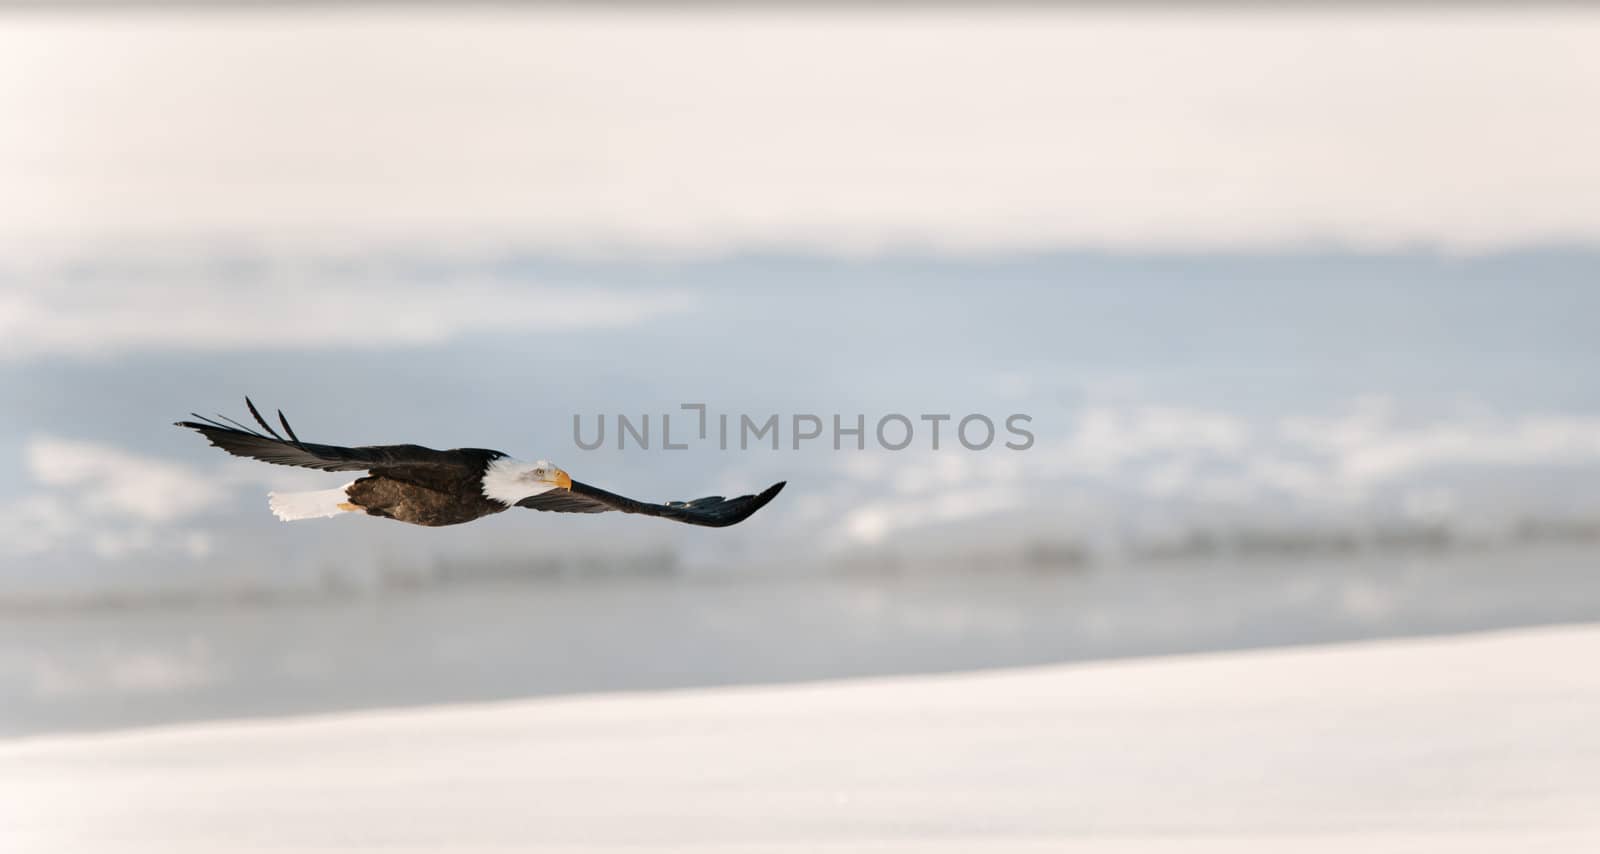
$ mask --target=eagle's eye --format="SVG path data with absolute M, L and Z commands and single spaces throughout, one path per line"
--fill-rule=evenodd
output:
M 534 469 L 534 475 L 537 477 L 543 477 L 545 474 L 545 470 L 542 466 Z

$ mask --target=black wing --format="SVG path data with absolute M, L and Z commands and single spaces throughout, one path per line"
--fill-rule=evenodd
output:
M 671 501 L 661 504 L 636 501 L 574 480 L 570 490 L 557 489 L 518 501 L 517 506 L 544 511 L 578 513 L 597 513 L 611 511 L 656 516 L 690 524 L 713 527 L 729 526 L 744 520 L 771 501 L 783 488 L 786 482 L 779 482 L 759 494 L 726 499 L 721 496 L 711 496 L 684 502 Z
M 250 400 L 246 398 L 247 408 L 265 433 L 259 432 L 219 414 L 216 420 L 193 414 L 198 421 L 179 421 L 176 426 L 197 430 L 214 445 L 236 456 L 248 457 L 270 463 L 331 471 L 352 471 L 399 472 L 420 467 L 457 469 L 481 465 L 500 453 L 473 449 L 441 451 L 416 445 L 395 445 L 347 447 L 301 442 L 280 410 L 277 414 L 287 438 L 281 435 L 263 418 Z

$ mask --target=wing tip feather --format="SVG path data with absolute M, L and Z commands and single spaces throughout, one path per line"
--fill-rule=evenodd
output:
M 732 506 L 724 509 L 732 509 L 743 503 L 745 506 L 736 510 L 730 515 L 699 522 L 713 527 L 728 527 L 739 523 L 749 518 L 768 504 L 786 487 L 787 480 L 776 483 L 754 496 L 747 496 L 727 503 Z

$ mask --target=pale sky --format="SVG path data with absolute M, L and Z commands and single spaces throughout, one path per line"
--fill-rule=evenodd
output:
M 1583 473 L 1600 458 L 1593 394 L 1561 377 L 1593 365 L 1591 260 L 1424 259 L 1398 254 L 1335 265 L 1340 250 L 1434 249 L 1449 255 L 1600 241 L 1600 11 L 1371 12 L 975 11 L 434 9 L 390 8 L 0 14 L 0 366 L 2 402 L 28 418 L 0 428 L 1 555 L 206 556 L 212 532 L 258 531 L 274 469 L 229 461 L 167 425 L 191 409 L 228 411 L 246 391 L 308 417 L 333 440 L 481 444 L 565 461 L 570 416 L 704 400 L 795 411 L 1016 407 L 1039 416 L 1041 446 L 1025 460 L 843 471 L 826 470 L 767 517 L 805 543 L 872 543 L 1100 489 L 1145 508 L 1191 495 L 1207 507 L 1304 508 L 1313 516 L 1381 504 L 1503 517 L 1587 491 L 1530 487 L 1549 469 Z M 694 471 L 630 469 L 621 489 L 713 480 L 728 495 L 795 473 L 785 460 L 723 456 Z M 1079 250 L 1237 252 L 1167 270 L 1062 259 Z M 1535 472 L 1482 490 L 1433 475 L 1464 468 Z M 814 256 L 896 254 L 804 269 L 761 260 L 765 249 Z M 1103 297 L 1102 280 L 1134 288 L 1127 303 Z M 915 324 L 898 289 L 917 281 Z M 1000 378 L 1019 391 L 1004 400 L 983 390 Z M 657 256 L 706 256 L 652 267 Z M 1298 259 L 1279 269 L 1262 252 Z
M 254 239 L 500 241 L 561 251 L 719 252 L 768 247 L 842 253 L 897 249 L 994 252 L 1062 248 L 1254 250 L 1309 246 L 1378 249 L 1418 245 L 1465 253 L 1600 238 L 1600 12 L 1578 9 L 1383 12 L 1316 9 L 1266 15 L 1242 10 L 800 11 L 477 9 L 444 11 L 407 6 L 388 10 L 151 11 L 8 15 L 0 29 L 0 240 L 16 245 L 81 247 L 110 239 L 248 236 Z

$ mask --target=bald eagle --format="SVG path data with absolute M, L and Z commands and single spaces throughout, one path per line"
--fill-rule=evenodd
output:
M 196 421 L 176 421 L 176 426 L 196 430 L 214 445 L 234 455 L 276 464 L 331 471 L 365 471 L 367 475 L 335 489 L 295 493 L 269 493 L 269 505 L 276 516 L 283 521 L 330 517 L 350 511 L 425 526 L 459 525 L 515 506 L 544 511 L 570 513 L 596 513 L 616 511 L 660 517 L 694 525 L 724 527 L 741 522 L 771 501 L 786 484 L 782 481 L 759 493 L 728 499 L 718 496 L 657 504 L 638 501 L 572 480 L 568 473 L 547 461 L 523 462 L 496 450 L 472 448 L 437 450 L 416 445 L 338 446 L 302 442 L 280 410 L 276 414 L 286 436 L 278 434 L 247 397 L 246 404 L 261 432 L 221 415 L 214 419 L 192 414 Z

